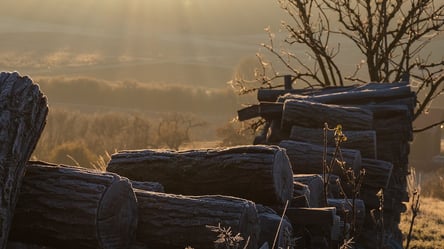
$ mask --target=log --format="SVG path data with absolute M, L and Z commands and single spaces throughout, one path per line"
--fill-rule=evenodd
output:
M 6 246 L 11 224 L 25 169 L 26 162 L 28 161 L 37 143 L 43 129 L 46 123 L 46 118 L 48 111 L 47 99 L 41 92 L 38 85 L 34 84 L 32 80 L 26 76 L 22 77 L 16 72 L 11 73 L 3 72 L 0 75 L 0 176 L 0 188 L 1 192 L 0 211 L 0 248 L 5 248 Z
M 272 120 L 270 123 L 270 125 L 266 138 L 267 143 L 270 144 L 274 144 L 278 143 L 282 140 L 284 140 L 288 139 L 289 134 L 290 133 L 281 129 L 281 120 Z
M 163 185 L 157 182 L 149 182 L 135 181 L 131 181 L 132 187 L 135 188 L 147 191 L 160 192 L 164 193 L 165 191 Z
M 336 207 L 312 208 L 295 208 L 291 207 L 286 210 L 285 214 L 289 219 L 294 227 L 302 225 L 320 225 L 333 226 L 335 217 L 336 213 Z
M 375 188 L 379 189 L 381 188 L 386 189 L 390 181 L 391 173 L 392 175 L 393 164 L 389 162 L 385 161 L 365 158 L 362 158 L 362 168 L 365 169 L 366 175 L 365 173 L 363 184 Z
M 292 165 L 293 172 L 296 174 L 323 174 L 323 163 L 322 165 L 324 149 L 323 146 L 307 143 L 288 140 L 284 140 L 279 143 L 279 146 L 286 149 L 289 158 Z M 343 158 L 345 162 L 345 169 L 352 168 L 356 175 L 359 174 L 361 167 L 361 155 L 358 150 L 346 149 L 341 149 Z M 344 171 L 335 162 L 332 173 L 342 177 L 344 176 Z M 328 147 L 326 159 L 329 166 L 336 148 Z
M 310 196 L 310 191 L 309 187 L 305 184 L 295 181 L 292 183 L 294 184 L 293 197 L 290 203 L 291 208 L 292 207 L 310 207 L 310 202 L 309 204 Z
M 345 130 L 373 130 L 373 116 L 371 111 L 362 108 L 347 106 L 331 105 L 295 99 L 295 100 L 285 100 L 282 116 L 282 129 L 290 131 L 292 126 L 296 125 L 304 127 L 317 128 L 324 128 L 324 124 L 327 123 L 331 126 L 335 126 L 340 123 Z
M 255 118 L 260 116 L 260 112 L 259 105 L 252 105 L 248 106 L 239 110 L 238 111 L 238 120 L 241 121 L 245 121 L 250 119 Z
M 230 227 L 235 236 L 238 232 L 244 239 L 241 244 L 242 249 L 249 237 L 248 248 L 255 249 L 257 246 L 260 231 L 259 220 L 255 204 L 247 200 L 233 197 L 221 196 L 186 196 L 153 192 L 135 189 L 138 202 L 139 220 L 137 231 L 136 240 L 143 243 L 150 248 L 181 249 L 187 246 L 197 249 L 214 248 L 214 242 L 217 238 L 218 234 L 210 230 L 207 226 L 219 226 L 227 228 Z
M 340 216 L 342 221 L 352 224 L 354 218 L 353 215 L 353 208 L 355 209 L 355 219 L 356 217 L 355 224 L 357 229 L 361 230 L 364 224 L 365 220 L 366 213 L 364 201 L 360 199 L 355 199 L 354 203 L 354 208 L 353 206 L 353 199 L 335 199 L 327 198 L 327 205 L 336 208 L 336 214 Z
M 376 132 L 372 130 L 361 131 L 348 130 L 342 132 L 347 138 L 347 140 L 341 143 L 341 147 L 343 148 L 359 150 L 362 157 L 371 158 L 376 159 L 377 153 L 376 146 L 377 142 L 376 137 Z M 324 129 L 317 129 L 298 126 L 292 126 L 291 132 L 289 138 L 291 140 L 299 141 L 304 142 L 321 145 L 324 145 Z M 336 147 L 334 136 L 334 131 L 329 130 L 327 133 L 327 146 L 332 147 Z
M 314 208 L 324 207 L 325 205 L 324 198 L 323 181 L 321 176 L 317 174 L 294 174 L 293 177 L 294 181 L 305 185 L 308 187 L 310 194 L 308 197 L 309 207 Z
M 73 167 L 61 166 L 40 162 L 30 162 L 25 175 L 11 230 L 10 239 L 33 244 L 40 244 L 58 248 L 128 248 L 135 234 L 137 225 L 137 202 L 129 180 L 112 173 L 105 173 Z
M 286 90 L 278 89 L 259 89 L 257 95 L 257 99 L 261 102 L 265 101 L 268 102 L 273 102 L 277 101 L 280 96 L 283 96 L 288 94 L 293 95 L 293 94 L 300 95 L 316 95 L 332 93 L 341 92 L 348 89 L 352 89 L 357 86 L 347 86 L 343 87 L 329 87 L 313 89 L 291 89 Z
M 308 95 L 294 94 L 289 94 L 282 97 L 285 99 L 302 99 L 315 102 L 329 104 L 335 104 L 339 105 L 343 104 L 350 105 L 354 105 L 383 102 L 392 99 L 410 97 L 412 96 L 412 92 L 408 82 L 397 82 L 395 83 L 370 83 L 349 88 L 338 88 L 334 90 L 326 91 Z
M 268 207 L 259 204 L 255 206 L 257 207 L 260 226 L 261 227 L 259 239 L 259 245 L 266 243 L 271 247 L 277 234 L 276 244 L 276 248 L 290 248 L 290 239 L 293 233 L 293 229 L 291 224 L 287 217 L 283 218 L 279 215 L 272 209 Z M 279 233 L 277 232 L 279 228 Z
M 291 200 L 293 191 L 293 177 L 290 163 L 284 149 L 274 146 L 243 146 L 220 149 L 206 149 L 176 152 L 157 150 L 123 151 L 112 155 L 107 170 L 129 178 L 133 180 L 144 181 L 154 181 L 162 183 L 167 193 L 190 195 L 199 195 L 216 194 L 240 197 L 271 206 L 276 205 L 284 205 L 287 200 Z

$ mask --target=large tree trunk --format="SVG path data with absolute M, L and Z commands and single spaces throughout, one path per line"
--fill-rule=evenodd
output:
M 112 173 L 102 173 L 79 168 L 53 165 L 40 162 L 31 162 L 27 167 L 27 171 L 25 176 L 17 205 L 10 236 L 12 240 L 52 246 L 56 248 L 113 248 L 117 249 L 128 248 L 135 234 L 137 223 L 137 206 L 136 199 L 129 180 Z
M 333 127 L 340 123 L 344 128 L 344 130 L 373 130 L 373 116 L 371 111 L 362 108 L 347 106 L 331 105 L 295 99 L 293 100 L 285 100 L 282 117 L 282 128 L 289 131 L 293 125 L 296 125 L 304 127 L 319 128 L 323 128 L 325 123 Z
M 288 140 L 284 140 L 278 145 L 286 150 L 292 166 L 293 172 L 296 174 L 323 174 L 323 158 L 324 148 L 323 146 L 307 143 Z M 345 162 L 345 169 L 352 168 L 356 175 L 358 174 L 361 168 L 361 155 L 358 150 L 346 149 L 341 149 L 343 158 Z M 328 147 L 326 157 L 327 165 L 330 165 L 336 148 Z M 344 176 L 344 171 L 334 162 L 333 173 L 339 176 Z
M 155 181 L 160 182 L 168 193 L 191 195 L 198 195 L 215 194 L 235 196 L 251 200 L 265 205 L 283 205 L 292 198 L 293 186 L 293 177 L 290 163 L 284 149 L 274 146 L 244 146 L 221 149 L 212 149 L 176 152 L 147 150 L 141 151 L 125 151 L 112 155 L 107 170 L 127 177 L 133 180 L 144 181 Z
M 138 200 L 139 220 L 136 237 L 137 241 L 145 243 L 149 248 L 182 249 L 188 246 L 198 249 L 214 248 L 214 242 L 217 238 L 218 234 L 205 226 L 219 226 L 229 228 L 233 231 L 233 235 L 239 233 L 245 240 L 240 243 L 242 248 L 249 237 L 249 243 L 248 248 L 255 249 L 257 246 L 260 229 L 258 215 L 255 204 L 247 200 L 233 197 L 221 196 L 186 196 L 145 191 L 136 189 L 135 192 Z
M 340 144 L 341 148 L 352 149 L 359 150 L 362 157 L 376 159 L 376 146 L 377 142 L 376 137 L 376 132 L 372 130 L 360 131 L 348 130 L 342 132 L 348 139 Z M 323 145 L 324 143 L 324 130 L 319 128 L 317 129 L 298 126 L 293 126 L 290 133 L 289 139 L 292 140 L 310 143 L 314 144 Z M 329 130 L 327 133 L 327 146 L 332 147 L 336 147 L 336 142 L 334 136 L 334 131 Z
M 5 248 L 20 188 L 25 168 L 26 163 L 29 159 L 35 147 L 45 125 L 48 109 L 46 97 L 40 91 L 38 85 L 34 84 L 30 78 L 26 77 L 21 77 L 17 72 L 11 73 L 2 72 L 0 75 L 0 176 L 0 188 L 1 192 L 0 201 L 0 248 Z

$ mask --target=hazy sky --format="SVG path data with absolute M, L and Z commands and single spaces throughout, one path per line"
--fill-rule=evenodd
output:
M 282 12 L 275 0 L 121 0 L 25 0 L 15 1 L 3 1 L 0 10 L 0 70 L 18 70 L 27 74 L 48 76 L 55 75 L 88 76 L 111 79 L 134 79 L 142 81 L 197 82 L 208 85 L 209 81 L 225 86 L 238 64 L 255 55 L 259 48 L 258 44 L 267 39 L 263 29 L 269 25 L 279 25 Z M 198 79 L 193 76 L 203 76 Z M 164 72 L 169 68 L 169 73 Z

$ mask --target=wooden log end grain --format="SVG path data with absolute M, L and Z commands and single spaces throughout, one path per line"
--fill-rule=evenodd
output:
M 5 248 L 22 180 L 26 163 L 29 159 L 35 147 L 43 129 L 46 123 L 46 118 L 48 111 L 47 99 L 40 90 L 38 85 L 33 82 L 29 77 L 21 76 L 16 72 L 2 72 L 0 75 L 0 192 L 0 248 Z
M 104 248 L 116 249 L 129 247 L 136 233 L 138 212 L 136 198 L 129 180 L 112 173 L 106 173 L 74 167 L 56 165 L 40 162 L 30 162 L 27 166 L 27 170 L 23 183 L 12 226 L 10 239 L 34 244 L 40 244 L 60 248 Z

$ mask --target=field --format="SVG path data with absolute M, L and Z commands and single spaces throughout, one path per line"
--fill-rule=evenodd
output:
M 422 198 L 420 212 L 415 221 L 412 234 L 412 238 L 409 248 L 424 249 L 432 249 L 443 248 L 444 242 L 444 201 L 438 199 L 425 197 L 427 198 Z M 410 208 L 402 217 L 400 227 L 405 237 L 408 233 L 411 217 Z

